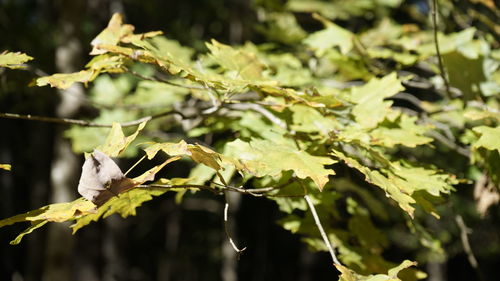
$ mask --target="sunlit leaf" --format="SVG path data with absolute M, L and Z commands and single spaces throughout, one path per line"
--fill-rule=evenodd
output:
M 31 233 L 35 230 L 45 225 L 49 221 L 33 221 L 32 223 L 31 221 L 31 226 L 26 229 L 19 234 L 14 240 L 10 241 L 11 246 L 12 245 L 16 245 L 19 244 L 24 236 Z
M 2 169 L 10 171 L 11 169 L 11 165 L 9 164 L 0 164 L 0 169 Z
M 39 78 L 35 81 L 37 86 L 41 86 L 50 85 L 51 87 L 55 87 L 61 89 L 66 89 L 76 82 L 86 83 L 92 80 L 96 77 L 97 73 L 87 70 L 81 70 L 83 71 L 73 73 L 65 74 L 55 74 L 50 76 Z
M 91 44 L 94 48 L 92 50 L 90 54 L 93 55 L 102 54 L 106 52 L 104 50 L 100 50 L 96 47 L 102 44 L 115 45 L 119 42 L 121 37 L 128 35 L 133 33 L 134 27 L 131 25 L 123 25 L 123 17 L 120 13 L 115 13 L 110 20 L 107 27 L 94 39 L 92 40 Z
M 125 43 L 133 43 L 139 41 L 144 40 L 144 38 L 153 37 L 163 33 L 159 31 L 150 32 L 142 34 L 133 34 L 134 26 L 127 24 L 123 24 L 123 14 L 115 13 L 110 20 L 107 27 L 95 38 L 92 40 L 91 45 L 94 47 L 90 53 L 92 55 L 105 54 L 107 51 L 99 48 L 100 45 L 117 45 L 121 41 Z
M 337 157 L 345 162 L 349 166 L 356 169 L 365 175 L 365 179 L 366 181 L 379 187 L 386 192 L 386 196 L 391 198 L 399 204 L 400 208 L 407 212 L 411 216 L 413 217 L 414 207 L 410 205 L 416 202 L 411 196 L 412 190 L 405 186 L 398 186 L 383 174 L 378 171 L 370 169 L 361 164 L 355 159 L 347 156 L 339 151 L 334 151 L 333 154 Z
M 322 116 L 316 109 L 303 105 L 296 105 L 289 108 L 293 113 L 293 124 L 291 127 L 293 130 L 312 133 L 317 132 L 326 135 L 337 127 L 338 123 L 333 120 L 335 119 Z
M 339 281 L 404 281 L 398 277 L 399 272 L 407 268 L 418 265 L 416 264 L 418 263 L 406 260 L 399 265 L 389 270 L 387 275 L 385 274 L 381 274 L 365 276 L 358 274 L 346 267 L 341 265 L 335 265 L 337 269 L 341 272 L 341 276 L 339 277 Z
M 380 126 L 376 128 L 369 133 L 372 139 L 371 142 L 372 144 L 381 145 L 388 147 L 392 147 L 396 145 L 403 145 L 409 147 L 416 147 L 416 146 L 432 142 L 432 139 L 423 135 L 428 130 L 423 126 L 416 124 L 417 118 L 405 115 L 401 115 L 399 122 L 398 121 L 399 128 L 392 128 L 384 127 Z
M 354 35 L 349 31 L 325 19 L 318 15 L 315 15 L 315 18 L 321 21 L 325 25 L 325 29 L 314 33 L 305 38 L 303 42 L 314 50 L 315 50 L 317 56 L 322 56 L 325 52 L 327 50 L 334 47 L 339 47 L 342 54 L 345 54 L 351 50 L 353 46 Z
M 65 203 L 58 203 L 45 206 L 39 209 L 35 210 L 8 218 L 0 220 L 0 227 L 10 225 L 15 223 L 27 221 L 32 223 L 32 226 L 20 234 L 15 240 L 11 241 L 11 244 L 18 244 L 25 235 L 42 226 L 48 222 L 62 222 L 72 220 L 78 216 L 95 212 L 95 206 L 93 203 L 82 198 L 80 198 L 74 201 Z
M 20 52 L 9 52 L 5 51 L 1 53 L 0 54 L 0 67 L 5 67 L 13 69 L 23 68 L 26 66 L 23 66 L 24 63 L 33 59 L 33 57 L 32 57 Z
M 153 197 L 162 195 L 169 190 L 163 190 L 153 189 L 153 190 L 137 188 L 129 191 L 111 199 L 98 209 L 95 214 L 90 214 L 77 218 L 75 223 L 71 226 L 74 233 L 80 229 L 93 221 L 97 221 L 101 218 L 105 218 L 115 213 L 120 214 L 123 218 L 136 215 L 136 209 L 144 203 L 153 199 Z
M 262 79 L 262 73 L 265 67 L 258 59 L 255 54 L 248 52 L 244 50 L 237 50 L 227 45 L 222 44 L 212 39 L 211 43 L 207 43 L 207 48 L 210 50 L 212 58 L 220 65 L 224 68 L 229 71 L 234 71 L 234 74 L 244 79 L 254 79 L 252 80 Z
M 35 210 L 8 218 L 0 220 L 0 227 L 1 227 L 24 221 L 35 222 L 37 223 L 19 235 L 12 243 L 19 243 L 24 235 L 30 233 L 35 229 L 40 227 L 47 222 L 63 222 L 76 220 L 76 223 L 72 226 L 74 232 L 92 221 L 96 221 L 102 217 L 106 217 L 114 213 L 118 213 L 124 217 L 136 214 L 136 208 L 140 206 L 143 202 L 151 200 L 155 196 L 159 196 L 168 190 L 140 189 L 133 188 L 112 198 L 97 209 L 95 205 L 90 201 L 80 198 L 72 202 L 51 204 Z M 179 159 L 179 157 L 173 157 L 154 167 L 137 177 L 132 179 L 134 186 L 142 184 L 147 181 L 153 181 L 156 173 L 162 169 L 167 164 Z
M 473 148 L 476 148 L 483 147 L 489 150 L 497 150 L 500 154 L 500 126 L 493 128 L 494 127 L 481 126 L 473 128 L 473 130 L 481 135 L 479 139 L 474 143 L 473 144 Z
M 258 177 L 269 175 L 274 176 L 281 174 L 282 172 L 291 170 L 295 172 L 300 179 L 311 178 L 320 189 L 329 181 L 328 176 L 335 174 L 333 170 L 323 167 L 335 163 L 333 159 L 326 157 L 313 156 L 305 151 L 299 150 L 293 146 L 282 143 L 277 143 L 267 140 L 257 139 L 253 139 L 249 142 L 245 142 L 240 140 L 236 140 L 227 144 L 227 150 L 230 155 L 240 161 L 250 173 Z
M 373 128 L 384 119 L 387 114 L 392 103 L 391 101 L 384 101 L 385 98 L 392 96 L 404 89 L 397 77 L 396 73 L 392 73 L 380 79 L 375 78 L 371 80 L 366 84 L 360 87 L 353 87 L 351 91 L 350 99 L 357 104 L 352 108 L 352 113 L 360 126 L 367 128 Z
M 115 157 L 122 153 L 131 143 L 144 128 L 147 122 L 143 122 L 138 125 L 138 127 L 135 132 L 129 136 L 125 137 L 124 133 L 123 133 L 121 125 L 118 123 L 113 123 L 111 130 L 106 139 L 105 143 L 96 148 L 111 157 Z

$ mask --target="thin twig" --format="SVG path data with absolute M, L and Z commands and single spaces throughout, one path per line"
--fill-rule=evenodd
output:
M 222 104 L 220 100 L 216 97 L 220 96 L 218 92 L 214 89 L 209 87 L 205 83 L 205 90 L 207 91 L 210 101 L 212 104 L 212 106 L 202 111 L 203 116 L 204 115 L 208 115 L 212 114 L 216 112 L 220 109 Z M 215 92 L 216 94 L 213 93 Z
M 222 193 L 212 187 L 204 185 L 190 184 L 177 185 L 163 184 L 149 184 L 147 185 L 140 185 L 136 186 L 139 188 L 154 189 L 178 189 L 182 188 L 187 189 L 193 188 L 211 191 L 213 193 L 217 195 L 221 195 Z
M 430 130 L 432 131 L 427 132 L 428 135 L 446 146 L 451 149 L 455 151 L 461 155 L 465 157 L 470 157 L 470 150 L 466 148 L 464 148 L 458 145 L 454 142 L 450 140 L 446 137 L 438 132 L 434 130 Z
M 320 232 L 323 239 L 329 251 L 333 261 L 335 265 L 341 265 L 341 264 L 337 258 L 333 248 L 327 235 L 322 225 L 315 208 L 313 203 L 309 196 L 310 195 L 305 195 L 304 198 L 306 201 L 312 214 L 317 227 Z
M 237 187 L 222 184 L 212 183 L 219 186 L 224 190 L 236 192 L 244 194 L 248 194 L 257 197 L 263 196 L 267 193 L 279 189 L 275 187 L 269 187 L 253 189 L 246 189 L 239 187 Z M 140 185 L 137 187 L 146 188 L 159 188 L 163 189 L 186 188 L 196 188 L 210 191 L 217 194 L 221 194 L 221 192 L 215 188 L 211 186 L 204 185 L 190 184 L 179 185 L 159 184 L 152 184 L 148 185 Z
M 270 121 L 280 127 L 287 130 L 287 126 L 285 122 L 284 122 L 262 106 L 257 104 L 251 103 L 235 103 L 233 104 L 227 104 L 227 107 L 238 110 L 252 110 L 262 115 Z
M 246 247 L 244 247 L 241 249 L 238 248 L 234 242 L 230 233 L 229 229 L 228 216 L 229 202 L 228 198 L 228 194 L 226 192 L 226 200 L 224 210 L 224 227 L 226 235 L 231 245 L 237 254 L 237 256 L 238 260 L 240 256 L 246 249 Z
M 285 130 L 291 135 L 294 142 L 298 150 L 301 150 L 300 146 L 297 140 L 294 136 L 297 135 L 295 131 L 289 128 L 289 124 L 288 124 L 279 118 L 275 116 L 272 112 L 268 110 L 261 105 L 253 103 L 233 103 L 229 104 L 225 104 L 232 109 L 243 110 L 252 110 L 260 114 L 269 120 L 269 121 Z
M 196 86 L 177 84 L 177 83 L 162 79 L 152 76 L 154 77 L 151 77 L 145 76 L 141 74 L 131 70 L 128 70 L 128 72 L 135 76 L 144 80 L 152 81 L 157 82 L 161 82 L 172 86 L 184 88 L 189 89 L 200 90 L 204 90 L 207 88 L 200 86 Z
M 11 113 L 0 113 L 0 118 L 17 119 L 29 120 L 36 121 L 47 122 L 52 123 L 67 124 L 82 126 L 87 127 L 104 127 L 109 128 L 113 126 L 112 124 L 105 124 L 76 119 L 61 118 L 40 116 L 30 115 L 31 114 L 26 115 Z M 121 127 L 129 127 L 136 126 L 142 123 L 155 119 L 169 115 L 175 114 L 179 115 L 185 119 L 184 115 L 180 112 L 173 110 L 168 111 L 157 114 L 144 117 L 131 121 L 120 123 Z
M 459 227 L 460 231 L 460 235 L 463 248 L 467 256 L 469 262 L 476 272 L 480 280 L 485 280 L 484 276 L 481 271 L 479 267 L 479 265 L 476 258 L 475 257 L 469 242 L 468 235 L 470 231 L 465 224 L 465 223 L 461 215 L 457 215 L 455 218 L 458 227 Z
M 438 40 L 437 25 L 437 0 L 432 0 L 432 10 L 431 10 L 433 26 L 433 32 L 435 44 L 436 53 L 438 58 L 438 63 L 440 71 L 441 76 L 444 82 L 447 95 L 448 99 L 449 98 L 453 97 L 451 95 L 450 86 L 446 76 L 443 63 Z

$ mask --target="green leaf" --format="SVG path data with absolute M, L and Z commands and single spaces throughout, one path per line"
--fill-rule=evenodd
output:
M 210 54 L 214 61 L 227 70 L 234 72 L 234 75 L 243 79 L 252 80 L 260 80 L 263 78 L 262 73 L 266 67 L 260 62 L 255 54 L 242 49 L 238 50 L 235 49 L 230 46 L 222 44 L 213 39 L 211 42 L 206 44 L 211 53 Z
M 274 12 L 270 13 L 266 13 L 265 16 L 266 26 L 257 26 L 257 30 L 266 35 L 269 40 L 279 42 L 286 44 L 295 44 L 300 42 L 307 34 L 300 26 L 297 22 L 295 16 L 290 13 L 283 13 Z
M 353 48 L 354 44 L 353 45 L 354 36 L 351 32 L 316 14 L 314 14 L 315 19 L 319 20 L 325 25 L 325 29 L 314 33 L 310 35 L 302 41 L 314 50 L 315 50 L 316 56 L 320 57 L 329 49 L 335 47 L 339 47 L 342 54 L 346 54 Z
M 411 191 L 405 186 L 399 186 L 397 185 L 384 175 L 378 171 L 369 169 L 369 168 L 361 164 L 355 159 L 347 156 L 343 153 L 339 151 L 334 150 L 333 153 L 335 156 L 342 160 L 350 167 L 356 169 L 365 175 L 365 179 L 366 181 L 379 187 L 386 192 L 386 196 L 391 198 L 398 203 L 398 205 L 412 217 L 413 217 L 414 208 L 410 205 L 416 202 L 411 196 Z
M 473 131 L 481 135 L 477 141 L 472 144 L 473 149 L 479 149 L 477 148 L 483 147 L 489 150 L 497 150 L 500 154 L 500 126 L 498 126 L 494 128 L 486 126 L 481 126 L 473 128 Z
M 341 276 L 339 277 L 339 281 L 404 281 L 398 277 L 399 272 L 407 268 L 418 265 L 417 263 L 409 260 L 405 260 L 399 265 L 389 270 L 387 275 L 383 274 L 372 275 L 366 276 L 360 275 L 353 271 L 348 268 L 341 265 L 335 265 L 337 269 L 341 272 Z
M 456 180 L 445 174 L 439 174 L 434 170 L 430 170 L 419 167 L 404 167 L 394 162 L 394 166 L 393 172 L 396 177 L 391 177 L 391 180 L 400 186 L 406 186 L 413 193 L 414 191 L 425 190 L 430 194 L 437 197 L 441 196 L 443 194 L 449 194 L 453 189 L 449 182 L 456 183 Z
M 416 146 L 432 142 L 434 139 L 423 136 L 423 134 L 428 130 L 424 126 L 416 125 L 417 117 L 412 117 L 402 114 L 398 123 L 399 128 L 389 128 L 380 126 L 376 128 L 369 133 L 371 137 L 371 143 L 376 145 L 380 145 L 388 147 L 393 147 L 396 145 L 401 145 L 409 147 L 416 147 Z
M 164 111 L 171 107 L 174 103 L 183 101 L 185 97 L 189 92 L 188 90 L 183 88 L 169 85 L 161 82 L 149 81 L 141 81 L 137 84 L 137 88 L 134 94 L 125 98 L 124 103 L 128 105 L 132 105 L 139 106 L 147 108 L 153 108 L 157 107 Z
M 33 57 L 32 57 L 20 52 L 9 52 L 5 51 L 1 53 L 0 54 L 0 67 L 5 67 L 13 69 L 25 68 L 22 64 L 33 59 Z
M 181 45 L 178 41 L 166 38 L 161 36 L 153 37 L 149 42 L 153 45 L 159 50 L 163 51 L 167 51 L 171 57 L 176 59 L 189 65 L 192 55 L 196 52 L 192 49 Z
M 287 2 L 286 8 L 291 11 L 302 13 L 311 13 L 315 12 L 331 19 L 344 19 L 346 20 L 355 16 L 372 18 L 378 8 L 379 10 L 382 6 L 393 7 L 398 6 L 402 0 L 389 0 L 367 1 L 329 1 L 307 0 L 291 0 Z
M 392 96 L 405 89 L 397 77 L 396 73 L 394 72 L 380 79 L 376 78 L 371 79 L 367 84 L 359 87 L 354 87 L 351 89 L 350 98 L 352 102 L 356 103 L 352 110 L 352 114 L 353 114 L 357 123 L 364 128 L 375 128 L 385 117 L 390 111 L 389 109 L 392 103 L 391 101 L 384 101 L 385 98 Z
M 500 112 L 494 112 L 485 110 L 481 110 L 472 108 L 467 108 L 465 112 L 464 113 L 464 117 L 466 117 L 466 118 L 474 121 L 479 120 L 486 119 L 490 118 L 495 120 L 500 123 Z
M 72 126 L 71 128 L 65 131 L 64 136 L 72 140 L 72 150 L 77 153 L 82 153 L 91 151 L 98 146 L 103 144 L 106 140 L 107 136 L 110 132 L 109 128 L 92 127 Z M 109 124 L 118 120 L 129 120 L 137 118 L 131 111 L 119 108 L 121 109 L 107 110 L 102 112 L 101 115 L 92 121 L 98 123 L 105 123 Z
M 296 131 L 311 133 L 319 133 L 325 136 L 328 136 L 330 132 L 334 130 L 339 125 L 333 118 L 329 118 L 324 116 L 315 109 L 304 105 L 295 105 L 289 108 L 293 113 L 293 124 L 290 128 Z
M 245 142 L 238 139 L 227 144 L 226 148 L 229 155 L 239 160 L 250 173 L 258 177 L 267 176 L 275 176 L 279 175 L 284 171 L 293 170 L 300 179 L 309 178 L 319 187 L 320 191 L 329 180 L 327 176 L 335 174 L 333 170 L 325 168 L 324 165 L 330 165 L 336 162 L 332 158 L 326 157 L 313 156 L 303 150 L 299 150 L 290 144 L 273 142 L 269 140 L 254 139 L 249 142 Z
M 311 72 L 308 68 L 304 68 L 301 61 L 297 57 L 290 53 L 276 54 L 265 54 L 259 53 L 259 58 L 268 66 L 265 72 L 266 76 L 273 80 L 278 81 L 282 85 L 292 87 L 309 85 L 314 82 Z
M 419 56 L 408 53 L 404 53 L 396 52 L 390 49 L 386 48 L 371 48 L 367 50 L 367 54 L 372 58 L 376 58 L 391 59 L 404 65 L 411 65 L 415 63 L 419 58 Z
M 458 32 L 445 35 L 441 33 L 438 34 L 438 38 L 440 50 L 440 54 L 445 54 L 450 53 L 458 49 L 462 46 L 466 45 L 472 41 L 476 30 L 475 28 L 469 28 Z M 425 44 L 422 44 L 417 47 L 417 51 L 424 57 L 430 56 L 436 54 L 435 44 L 433 40 L 429 40 L 429 42 Z
M 484 71 L 485 68 L 484 57 L 480 56 L 473 58 L 468 58 L 461 53 L 454 51 L 456 52 L 451 52 L 442 56 L 445 69 L 447 73 L 450 85 L 459 89 L 467 100 L 472 100 L 481 94 L 481 88 L 477 86 L 488 81 Z

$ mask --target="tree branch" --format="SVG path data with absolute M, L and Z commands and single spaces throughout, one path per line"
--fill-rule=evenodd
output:
M 224 227 L 226 235 L 232 247 L 237 254 L 237 258 L 239 259 L 240 255 L 246 250 L 246 246 L 241 249 L 238 248 L 234 242 L 231 235 L 229 230 L 228 217 L 229 202 L 227 192 L 226 194 L 226 200 L 224 210 Z
M 262 115 L 270 121 L 280 127 L 286 130 L 288 128 L 287 127 L 286 123 L 274 115 L 268 110 L 262 106 L 257 104 L 251 103 L 234 103 L 232 104 L 228 104 L 227 107 L 238 110 L 252 110 Z
M 128 72 L 135 76 L 144 80 L 152 81 L 157 82 L 161 82 L 172 86 L 184 88 L 189 89 L 202 90 L 206 90 L 206 88 L 201 86 L 196 86 L 177 84 L 177 83 L 162 79 L 152 76 L 154 77 L 151 77 L 145 76 L 141 74 L 131 70 L 128 70 Z
M 438 40 L 437 27 L 437 0 L 432 0 L 432 8 L 431 10 L 433 26 L 433 32 L 435 44 L 436 54 L 437 54 L 438 62 L 439 67 L 441 76 L 444 82 L 447 95 L 448 99 L 449 98 L 453 97 L 451 95 L 450 86 L 446 76 L 443 63 Z
M 257 197 L 262 197 L 267 193 L 278 189 L 280 188 L 274 187 L 269 187 L 253 189 L 248 189 L 226 185 L 214 183 L 213 184 L 220 186 L 222 190 L 236 192 L 244 194 L 248 194 Z M 191 184 L 179 185 L 157 184 L 151 184 L 149 185 L 140 185 L 137 187 L 144 188 L 159 188 L 164 189 L 187 188 L 196 188 L 210 191 L 216 194 L 220 195 L 221 191 L 211 186 L 205 185 Z
M 81 126 L 88 127 L 105 127 L 109 128 L 112 127 L 112 124 L 105 124 L 76 119 L 49 117 L 30 115 L 31 114 L 26 115 L 11 113 L 0 113 L 0 118 L 15 119 L 19 119 L 37 121 L 53 123 L 64 124 L 68 124 Z M 136 126 L 144 122 L 170 115 L 176 114 L 181 116 L 182 118 L 186 118 L 182 113 L 174 110 L 164 112 L 157 114 L 148 116 L 138 119 L 126 122 L 118 123 L 123 127 L 129 127 Z
M 328 249 L 332 258 L 333 262 L 337 265 L 341 265 L 341 264 L 337 258 L 333 248 L 327 235 L 321 223 L 313 203 L 309 196 L 310 195 L 305 194 L 304 197 L 310 209 L 317 227 L 320 232 L 324 242 Z
M 485 279 L 479 267 L 479 265 L 476 258 L 475 257 L 469 242 L 468 235 L 469 232 L 470 234 L 470 229 L 468 229 L 461 215 L 457 215 L 455 218 L 458 227 L 459 227 L 460 231 L 460 235 L 462 243 L 463 248 L 467 256 L 469 262 L 476 272 L 480 280 L 485 280 Z

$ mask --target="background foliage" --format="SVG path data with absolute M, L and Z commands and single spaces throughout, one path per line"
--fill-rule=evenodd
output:
M 6 206 L 6 217 L 32 209 L 36 210 L 0 221 L 0 227 L 28 220 L 32 225 L 10 242 L 17 245 L 25 235 L 49 222 L 71 221 L 83 257 L 75 259 L 73 267 L 96 256 L 106 261 L 87 267 L 95 278 L 144 279 L 219 279 L 219 268 L 223 279 L 311 279 L 320 274 L 337 275 L 327 255 L 312 255 L 294 244 L 298 236 L 311 251 L 328 251 L 303 195 L 310 195 L 342 265 L 336 264 L 340 280 L 401 280 L 492 279 L 498 262 L 498 206 L 500 136 L 498 95 L 500 90 L 498 39 L 498 9 L 492 1 L 439 1 L 439 21 L 435 30 L 430 19 L 433 10 L 426 1 L 234 1 L 227 7 L 223 1 L 194 2 L 184 1 L 168 8 L 185 16 L 171 17 L 163 34 L 143 17 L 164 21 L 157 10 L 165 4 L 111 1 L 108 7 L 118 6 L 137 27 L 123 23 L 122 15 L 115 14 L 101 33 L 92 20 L 98 13 L 96 1 L 81 18 L 79 39 L 92 57 L 75 69 L 52 75 L 42 74 L 36 63 L 50 48 L 35 51 L 20 39 L 7 37 L 5 49 L 25 52 L 36 59 L 23 70 L 4 70 L 2 86 L 2 111 L 52 116 L 54 99 L 48 87 L 26 89 L 23 85 L 49 86 L 69 91 L 81 82 L 87 87 L 76 117 L 93 123 L 113 125 L 111 129 L 72 125 L 60 133 L 70 141 L 74 153 L 90 152 L 96 147 L 112 157 L 123 157 L 121 164 L 125 172 L 143 155 L 147 158 L 130 172 L 139 187 L 117 196 L 98 208 L 86 200 L 52 204 L 42 186 L 34 206 L 21 199 L 21 209 Z M 14 180 L 27 174 L 29 165 L 1 160 L 12 165 L 12 172 L 3 172 L 6 198 L 14 198 L 11 181 L 22 187 L 42 180 Z M 235 268 L 236 255 L 227 242 L 228 225 L 222 223 L 224 201 L 233 209 L 229 224 L 237 244 L 249 245 Z M 0 66 L 18 68 L 32 57 L 6 52 L 0 56 Z M 40 271 L 44 266 L 25 264 L 25 269 L 18 269 L 14 258 L 4 269 L 10 277 Z M 7 1 L 2 7 L 5 14 L 16 10 L 40 16 L 39 9 Z M 154 262 L 146 264 L 131 253 L 144 252 L 162 245 Z M 49 147 L 54 126 L 38 125 L 45 136 L 39 148 Z M 10 155 L 20 154 L 31 142 L 1 146 Z M 104 227 L 101 219 L 116 213 L 137 218 L 125 221 L 112 216 Z M 3 121 L 7 128 L 25 121 Z M 43 179 L 43 162 L 34 166 Z M 76 271 L 76 278 L 84 279 L 88 272 Z M 296 236 L 292 237 L 277 228 L 274 222 Z M 435 36 L 438 40 L 441 57 L 436 56 Z M 128 263 L 133 266 L 128 275 L 122 272 Z M 58 40 L 45 40 L 44 44 L 56 46 Z M 91 242 L 103 245 L 82 250 Z M 46 34 L 57 34 L 46 24 Z M 68 7 L 59 7 L 63 19 Z M 34 128 L 20 128 L 24 131 L 34 134 Z M 122 233 L 132 230 L 132 236 L 125 238 Z M 279 264 L 299 264 L 294 269 Z M 15 135 L 2 140 L 13 143 Z M 146 181 L 156 173 L 156 182 Z

